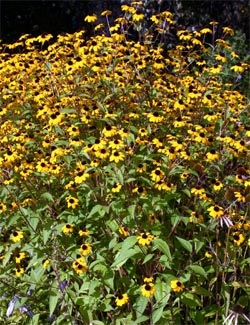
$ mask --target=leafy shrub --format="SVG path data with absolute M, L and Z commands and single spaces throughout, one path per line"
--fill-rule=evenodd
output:
M 128 35 L 132 26 L 139 30 L 144 18 L 135 6 L 122 5 L 124 16 L 116 20 L 116 25 L 108 26 L 109 35 L 99 34 L 85 41 L 83 31 L 59 36 L 56 42 L 44 46 L 52 36 L 48 35 L 32 38 L 24 34 L 16 44 L 4 44 L 1 49 L 1 190 L 0 194 L 1 264 L 0 286 L 3 293 L 0 303 L 0 320 L 7 324 L 141 324 L 215 324 L 236 319 L 243 322 L 250 321 L 246 312 L 249 307 L 249 194 L 249 99 L 236 90 L 232 82 L 223 82 L 223 73 L 232 73 L 236 76 L 249 68 L 249 64 L 241 62 L 240 54 L 232 50 L 226 39 L 234 31 L 225 27 L 223 39 L 216 39 L 212 45 L 206 43 L 206 35 L 212 35 L 216 21 L 199 31 L 176 30 L 180 43 L 165 56 L 162 45 L 166 35 L 175 26 L 172 14 L 167 11 L 151 17 L 152 27 L 141 34 L 141 42 L 129 40 Z M 93 15 L 85 18 L 98 31 L 104 27 L 96 24 L 97 17 Z M 108 21 L 110 12 L 103 12 Z

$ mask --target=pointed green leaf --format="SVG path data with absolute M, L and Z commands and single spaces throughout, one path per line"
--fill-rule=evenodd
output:
M 188 241 L 182 238 L 178 237 L 176 237 L 176 238 L 184 249 L 185 249 L 190 253 L 192 253 L 192 244 Z
M 159 238 L 156 239 L 152 241 L 154 242 L 152 242 L 154 247 L 158 249 L 167 256 L 167 257 L 171 262 L 172 258 L 171 253 L 168 245 L 165 241 Z
M 49 308 L 50 316 L 52 316 L 54 312 L 58 302 L 59 296 L 59 291 L 58 291 L 54 289 L 50 292 L 49 301 Z

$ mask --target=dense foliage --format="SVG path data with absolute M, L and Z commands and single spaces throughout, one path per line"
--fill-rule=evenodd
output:
M 149 17 L 152 26 L 144 26 L 144 14 L 138 9 L 139 3 L 121 8 L 124 15 L 116 20 L 112 27 L 109 23 L 110 11 L 101 13 L 108 25 L 96 24 L 97 16 L 92 14 L 84 19 L 99 33 L 86 41 L 83 30 L 73 34 L 59 35 L 56 42 L 49 44 L 50 34 L 34 37 L 23 35 L 15 44 L 2 44 L 0 59 L 1 107 L 0 144 L 0 181 L 0 286 L 2 295 L 0 301 L 0 320 L 6 324 L 217 324 L 237 321 L 244 324 L 249 321 L 249 250 L 250 154 L 249 98 L 239 90 L 250 66 L 237 51 L 234 31 L 225 25 L 221 30 L 221 38 L 214 37 L 218 22 L 213 21 L 199 30 L 178 30 L 172 14 L 168 11 Z M 166 50 L 167 35 L 175 33 L 179 40 L 175 48 Z M 139 41 L 128 39 L 132 29 L 138 31 Z

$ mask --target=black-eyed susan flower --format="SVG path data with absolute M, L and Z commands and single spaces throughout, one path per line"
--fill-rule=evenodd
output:
M 112 188 L 111 191 L 114 193 L 119 193 L 122 187 L 123 186 L 119 183 L 115 183 Z
M 109 159 L 112 163 L 113 160 L 116 164 L 117 163 L 124 160 L 125 157 L 123 153 L 118 151 L 113 151 L 110 156 Z
M 51 262 L 51 260 L 49 259 L 45 259 L 47 260 L 44 260 L 42 264 L 42 268 L 45 270 Z
M 151 282 L 146 282 L 148 283 L 144 283 L 141 287 L 141 293 L 144 297 L 149 298 L 153 295 L 154 295 L 154 294 L 156 290 L 154 284 Z
M 74 228 L 75 227 L 71 224 L 67 224 L 69 223 L 65 224 L 62 228 L 62 232 L 66 234 L 71 233 L 73 232 Z
M 81 245 L 79 250 L 82 255 L 85 256 L 89 255 L 90 254 L 92 250 L 92 246 L 88 243 L 85 243 Z
M 1 213 L 5 212 L 7 208 L 5 204 L 1 202 L 0 205 L 0 213 Z
M 205 252 L 205 257 L 209 259 L 213 258 L 212 257 L 212 254 L 208 251 Z
M 117 132 L 117 128 L 114 126 L 106 125 L 106 126 L 102 131 L 103 135 L 107 138 L 113 137 L 115 136 Z
M 87 272 L 88 268 L 87 263 L 86 265 L 85 260 L 83 256 L 78 258 L 72 263 L 72 266 L 75 272 L 79 275 L 80 275 Z
M 140 173 L 142 173 L 146 171 L 147 167 L 145 164 L 138 164 L 136 171 Z
M 91 14 L 93 15 L 89 15 L 85 17 L 84 21 L 85 21 L 89 23 L 93 23 L 97 21 L 97 19 L 98 19 L 96 14 Z
M 108 146 L 109 148 L 119 150 L 123 148 L 124 146 L 124 144 L 122 140 L 118 139 L 114 140 L 109 141 Z
M 78 206 L 79 202 L 80 201 L 76 198 L 71 196 L 70 196 L 66 197 L 66 199 L 68 208 L 70 208 L 74 209 Z
M 150 224 L 153 224 L 157 219 L 156 215 L 153 213 L 152 213 L 148 216 L 148 220 Z
M 221 183 L 219 180 L 212 180 L 212 186 L 215 191 L 220 191 L 223 187 L 222 181 Z
M 191 188 L 191 193 L 193 194 L 201 197 L 202 196 L 205 194 L 205 189 L 202 187 L 198 185 L 198 186 Z
M 245 240 L 245 238 L 243 234 L 239 232 L 234 232 L 232 235 L 234 243 L 238 246 L 240 246 Z
M 126 225 L 119 228 L 119 233 L 125 237 L 127 237 L 129 235 L 128 228 Z
M 75 137 L 79 135 L 80 133 L 79 128 L 76 126 L 70 126 L 67 130 L 67 131 L 71 137 L 72 136 Z
M 203 217 L 202 215 L 198 214 L 196 213 L 198 212 L 192 211 L 190 217 L 189 216 L 189 220 L 191 223 L 195 223 L 198 224 L 202 222 L 204 218 Z
M 148 113 L 147 116 L 149 120 L 149 122 L 158 123 L 162 122 L 164 120 L 164 116 L 162 116 L 158 113 L 160 112 L 155 111 L 154 113 Z
M 19 267 L 15 269 L 15 273 L 16 277 L 20 277 L 25 271 L 24 268 L 20 267 Z
M 155 236 L 151 234 L 148 232 L 146 233 L 141 233 L 140 236 L 137 237 L 137 242 L 138 240 L 139 245 L 146 246 L 150 245 L 151 241 L 155 239 Z
M 151 172 L 150 175 L 151 179 L 155 182 L 157 183 L 157 182 L 161 181 L 161 180 L 165 175 L 163 171 L 159 168 L 157 168 Z
M 89 230 L 85 229 L 82 229 L 78 231 L 79 236 L 85 237 L 89 236 Z
M 185 288 L 184 284 L 181 281 L 177 280 L 172 280 L 170 285 L 172 290 L 175 292 L 182 292 Z
M 124 305 L 128 304 L 129 300 L 129 298 L 127 294 L 126 293 L 124 294 L 119 294 L 117 295 L 115 300 L 116 306 L 120 307 Z
M 142 196 L 146 196 L 147 192 L 146 188 L 142 186 L 139 186 L 135 188 L 132 190 L 132 193 L 137 193 L 141 195 Z
M 21 252 L 17 253 L 17 255 L 15 256 L 15 260 L 16 264 L 20 264 L 20 262 L 24 259 L 26 255 L 25 256 L 25 252 Z
M 49 171 L 49 166 L 48 162 L 44 159 L 41 159 L 37 164 L 36 168 L 38 172 L 45 173 Z
M 210 216 L 214 218 L 219 218 L 223 216 L 224 212 L 223 208 L 217 205 L 213 206 L 211 206 L 206 210 L 208 211 Z
M 95 155 L 97 158 L 104 159 L 108 157 L 109 156 L 109 152 L 108 148 L 99 148 L 95 153 Z
M 184 172 L 180 175 L 180 179 L 182 180 L 186 180 L 189 176 L 190 175 L 189 172 Z
M 217 152 L 213 149 L 211 149 L 210 152 L 209 151 L 206 155 L 206 161 L 211 161 L 218 160 L 219 158 L 219 153 Z
M 11 235 L 10 237 L 13 242 L 15 243 L 21 241 L 21 240 L 23 237 L 23 232 L 21 231 L 14 231 Z
M 240 193 L 241 192 L 236 191 L 235 190 L 234 195 L 237 200 L 238 201 L 244 203 L 246 202 L 246 200 L 245 196 Z

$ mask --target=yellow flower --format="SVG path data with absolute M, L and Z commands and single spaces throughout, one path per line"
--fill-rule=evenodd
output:
M 171 283 L 171 287 L 174 292 L 182 292 L 185 288 L 184 284 L 181 281 L 177 280 L 172 280 Z
M 62 232 L 66 234 L 68 233 L 72 233 L 73 231 L 73 225 L 71 224 L 67 224 L 62 227 Z
M 5 204 L 1 202 L 0 205 L 0 213 L 1 213 L 5 212 L 7 208 Z
M 97 21 L 98 18 L 97 17 L 94 13 L 93 15 L 89 15 L 85 17 L 84 21 L 89 22 L 87 23 L 92 23 Z
M 70 126 L 67 130 L 67 132 L 68 132 L 70 136 L 75 136 L 79 135 L 80 132 L 78 127 L 74 126 Z
M 152 294 L 153 296 L 156 290 L 153 283 L 151 282 L 149 282 L 144 284 L 141 287 L 141 292 L 144 297 L 148 298 L 152 296 Z
M 43 262 L 42 267 L 44 269 L 46 269 L 49 264 L 50 264 L 51 260 L 49 259 L 47 259 Z
M 219 159 L 219 154 L 213 149 L 211 150 L 206 155 L 206 161 L 213 161 Z
M 128 304 L 129 300 L 128 295 L 126 294 L 118 294 L 115 300 L 116 305 L 120 307 L 126 304 Z
M 75 272 L 79 275 L 83 274 L 83 273 L 87 272 L 88 268 L 88 266 L 86 265 L 84 257 L 83 256 L 81 257 L 76 259 L 72 264 L 72 266 Z
M 143 281 L 145 282 L 143 283 L 152 283 L 154 279 L 152 278 L 154 277 L 145 277 Z
M 155 182 L 159 182 L 165 175 L 163 171 L 161 170 L 159 169 L 161 168 L 157 168 L 150 173 L 151 179 Z
M 73 208 L 74 210 L 77 206 L 79 202 L 79 200 L 71 196 L 70 196 L 66 198 L 68 208 Z
M 142 164 L 138 164 L 136 171 L 140 173 L 141 173 L 145 171 L 146 171 L 147 167 L 147 166 Z
M 246 202 L 246 198 L 239 192 L 235 191 L 237 192 L 234 192 L 235 198 L 236 196 L 237 201 L 244 203 Z
M 209 33 L 212 34 L 212 30 L 208 28 L 204 28 L 201 30 L 200 31 L 201 34 L 205 34 Z
M 117 151 L 113 151 L 109 159 L 112 163 L 113 160 L 116 164 L 117 163 L 120 161 L 123 161 L 125 156 L 124 155 L 122 152 Z
M 132 16 L 133 21 L 137 22 L 143 20 L 144 16 L 145 15 L 141 13 L 141 14 L 134 13 Z
M 86 238 L 89 234 L 89 230 L 85 229 L 81 229 L 83 230 L 79 230 L 78 234 L 81 236 L 86 236 Z
M 11 236 L 11 240 L 15 243 L 21 241 L 21 240 L 23 237 L 23 232 L 21 231 L 14 231 Z
M 15 258 L 16 263 L 19 264 L 20 264 L 20 263 L 25 257 L 25 252 L 21 252 L 17 254 Z
M 240 64 L 236 65 L 235 65 L 231 67 L 231 71 L 232 70 L 235 72 L 243 73 L 245 69 L 244 70 L 244 66 L 243 68 Z
M 231 36 L 235 35 L 234 34 L 234 30 L 228 27 L 222 27 L 223 33 L 228 34 Z
M 127 226 L 123 226 L 119 228 L 119 233 L 125 237 L 127 237 L 129 234 Z
M 238 247 L 239 246 L 243 243 L 245 239 L 244 235 L 239 232 L 234 232 L 233 234 L 233 238 L 235 245 L 236 243 Z
M 157 112 L 153 112 L 155 113 L 151 113 L 147 114 L 147 116 L 149 120 L 149 122 L 158 123 L 162 122 L 164 119 L 164 117 L 159 115 L 159 113 Z
M 208 259 L 212 258 L 212 254 L 207 251 L 205 253 L 205 257 L 210 258 Z
M 148 216 L 148 220 L 152 225 L 157 219 L 154 213 L 152 213 Z
M 89 255 L 90 254 L 92 250 L 92 246 L 90 244 L 86 243 L 85 243 L 83 244 L 82 244 L 79 250 L 82 255 L 85 256 Z
M 24 272 L 24 268 L 19 268 L 19 267 L 15 269 L 15 273 L 16 277 L 20 277 L 25 271 Z
M 218 180 L 212 180 L 212 185 L 214 190 L 217 191 L 218 191 L 223 188 L 223 184 Z
M 108 10 L 106 10 L 102 12 L 101 15 L 102 16 L 107 16 L 112 14 L 112 11 Z
M 102 159 L 104 159 L 108 157 L 109 155 L 109 150 L 106 148 L 101 148 L 95 152 L 96 157 Z
M 153 235 L 148 232 L 146 233 L 141 233 L 140 236 L 137 237 L 138 243 L 143 246 L 145 246 L 150 245 L 151 241 L 155 239 L 155 236 Z
M 122 187 L 123 186 L 119 183 L 115 183 L 117 184 L 114 184 L 112 189 L 110 190 L 114 193 L 119 193 Z
M 199 224 L 200 223 L 203 221 L 203 216 L 201 215 L 196 215 L 198 214 L 194 211 L 192 211 L 190 216 L 189 219 L 190 222 L 193 223 Z
M 207 212 L 208 210 L 210 216 L 214 218 L 221 218 L 219 217 L 223 216 L 224 212 L 223 208 L 217 205 L 216 206 L 212 206 L 207 209 Z

